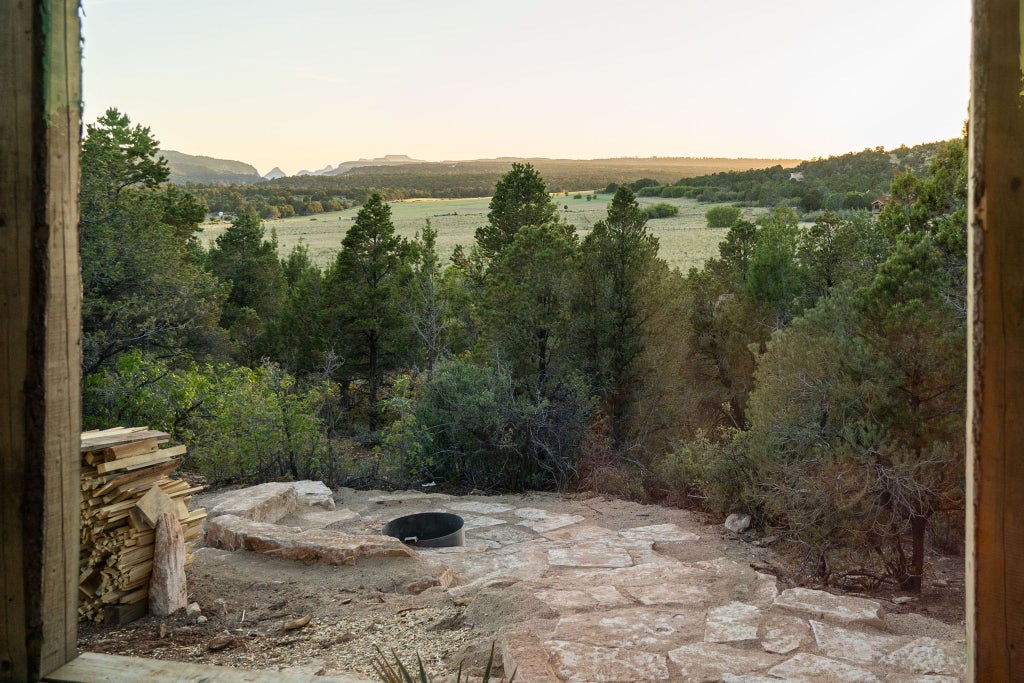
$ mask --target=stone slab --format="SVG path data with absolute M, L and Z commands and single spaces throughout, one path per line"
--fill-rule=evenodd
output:
M 659 524 L 621 530 L 617 533 L 624 538 L 631 541 L 664 542 L 682 542 L 699 540 L 700 536 L 684 530 L 674 524 Z
M 807 653 L 801 653 L 768 670 L 767 674 L 792 681 L 804 681 L 816 683 L 826 681 L 833 683 L 881 683 L 879 679 L 870 671 L 831 659 Z
M 567 526 L 585 521 L 584 516 L 552 513 L 536 508 L 520 508 L 515 510 L 515 515 L 520 518 L 519 524 L 539 533 L 543 533 Z
M 685 642 L 701 638 L 704 630 L 704 616 L 701 610 L 684 610 L 680 609 L 662 610 L 640 607 L 570 615 L 560 618 L 553 634 L 555 640 L 587 643 L 596 646 L 612 648 L 627 648 L 652 652 L 665 652 Z
M 551 667 L 562 680 L 579 681 L 611 682 L 660 681 L 669 680 L 669 673 L 665 656 L 636 650 L 595 646 L 583 643 L 553 640 L 543 643 L 550 657 Z
M 844 625 L 859 624 L 882 627 L 881 605 L 875 601 L 849 596 L 838 596 L 824 591 L 802 588 L 792 588 L 784 591 L 774 600 L 773 605 L 778 608 L 807 615 L 818 620 Z
M 451 510 L 469 512 L 485 515 L 502 514 L 513 511 L 514 507 L 506 504 L 471 501 L 462 501 L 449 504 L 447 507 Z
M 820 654 L 833 658 L 846 660 L 854 663 L 870 665 L 878 661 L 884 656 L 905 643 L 904 639 L 880 633 L 869 633 L 834 626 L 811 619 L 810 624 Z
M 505 520 L 495 518 L 482 515 L 466 515 L 463 517 L 464 525 L 464 530 L 468 531 L 476 529 L 496 526 L 506 524 Z
M 298 505 L 298 496 L 291 483 L 272 482 L 238 490 L 230 494 L 208 512 L 208 520 L 224 515 L 229 515 L 262 523 L 272 523 L 294 512 Z
M 501 642 L 500 651 L 506 678 L 510 678 L 514 672 L 515 680 L 524 683 L 555 683 L 559 680 L 551 667 L 547 651 L 535 635 L 527 632 L 515 632 L 505 636 Z
M 396 539 L 387 536 L 355 535 L 324 529 L 311 529 L 304 531 L 298 528 L 266 523 L 256 522 L 231 515 L 221 515 L 207 523 L 206 541 L 209 546 L 229 550 L 248 550 L 286 559 L 335 565 L 354 565 L 361 557 L 413 557 L 416 553 Z
M 798 617 L 780 614 L 768 614 L 760 628 L 760 639 L 762 648 L 767 652 L 775 653 L 784 655 L 811 644 L 812 636 L 808 622 Z
M 597 609 L 608 609 L 628 606 L 633 604 L 631 600 L 618 591 L 615 587 L 607 586 L 595 586 L 576 589 L 538 589 L 533 593 L 536 598 L 560 614 L 565 614 L 578 611 L 589 611 Z
M 704 641 L 708 643 L 736 643 L 757 640 L 759 623 L 761 616 L 761 612 L 757 607 L 739 602 L 734 602 L 707 610 Z
M 680 605 L 705 607 L 713 601 L 713 596 L 706 586 L 681 583 L 669 583 L 658 585 L 626 586 L 622 590 L 642 604 L 647 605 Z
M 669 659 L 680 669 L 683 681 L 715 681 L 723 679 L 726 674 L 741 675 L 764 670 L 780 661 L 782 657 L 756 650 L 744 649 L 729 645 L 713 643 L 692 643 L 668 652 Z
M 920 637 L 892 652 L 880 661 L 883 665 L 910 673 L 963 676 L 966 666 L 966 655 L 965 644 L 961 641 L 942 641 L 929 637 Z
M 303 480 L 291 483 L 299 499 L 300 504 L 316 507 L 326 510 L 333 510 L 336 508 L 332 490 L 320 481 Z
M 550 566 L 570 567 L 618 568 L 631 566 L 633 562 L 629 553 L 621 547 L 617 547 L 601 541 L 587 541 L 553 547 L 548 550 L 548 562 Z

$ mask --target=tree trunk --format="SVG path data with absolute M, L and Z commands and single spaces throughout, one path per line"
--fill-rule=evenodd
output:
M 927 517 L 916 515 L 911 518 L 912 546 L 912 556 L 908 573 L 901 582 L 901 589 L 920 593 L 922 586 L 924 559 L 925 532 L 927 523 Z

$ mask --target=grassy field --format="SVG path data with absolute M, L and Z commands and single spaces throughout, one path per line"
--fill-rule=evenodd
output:
M 391 203 L 393 221 L 399 234 L 410 239 L 421 229 L 427 218 L 438 232 L 438 250 L 442 260 L 447 260 L 458 243 L 468 249 L 474 242 L 474 230 L 486 222 L 489 198 L 470 199 L 432 199 L 408 200 Z M 726 233 L 725 229 L 708 229 L 703 215 L 711 205 L 699 204 L 693 199 L 638 198 L 641 206 L 663 202 L 679 206 L 678 216 L 651 220 L 647 225 L 660 240 L 660 255 L 672 266 L 685 271 L 694 266 L 700 267 L 708 258 L 717 254 L 717 246 Z M 277 231 L 281 254 L 285 255 L 298 243 L 308 244 L 312 258 L 322 267 L 331 263 L 358 209 L 353 208 L 344 211 L 266 221 L 267 234 L 272 228 Z M 554 196 L 560 215 L 576 226 L 581 235 L 586 234 L 596 222 L 605 217 L 610 195 L 599 195 L 593 201 L 572 194 Z M 205 223 L 202 238 L 208 245 L 228 227 L 228 223 Z M 766 209 L 747 209 L 758 214 Z

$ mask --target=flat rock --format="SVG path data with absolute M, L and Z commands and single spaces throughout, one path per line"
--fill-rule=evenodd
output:
M 940 675 L 908 674 L 903 673 L 891 673 L 885 678 L 886 683 L 961 683 L 963 679 L 959 677 Z
M 709 609 L 707 613 L 705 629 L 704 641 L 710 643 L 720 643 L 739 642 L 757 640 L 758 636 L 758 626 L 761 615 L 760 610 L 754 606 L 739 602 L 733 602 L 726 605 Z
M 667 583 L 669 584 L 655 585 L 629 586 L 623 588 L 623 591 L 644 605 L 670 605 L 705 606 L 711 603 L 713 599 L 711 592 L 705 586 L 682 583 Z
M 507 676 L 512 676 L 511 672 L 515 672 L 515 679 L 527 683 L 554 683 L 559 680 L 551 667 L 547 651 L 536 636 L 531 633 L 519 631 L 508 634 L 502 641 L 500 648 L 503 668 Z
M 663 542 L 675 542 L 696 541 L 700 539 L 699 535 L 684 530 L 674 524 L 660 524 L 621 530 L 617 533 L 624 538 L 632 541 Z
M 677 648 L 668 653 L 669 659 L 679 667 L 683 680 L 690 681 L 721 681 L 726 674 L 741 675 L 764 670 L 782 660 L 779 656 L 754 650 L 744 649 L 723 644 L 711 643 L 694 643 Z
M 555 640 L 587 643 L 596 646 L 612 648 L 627 648 L 652 652 L 664 652 L 684 642 L 701 638 L 704 630 L 704 617 L 700 610 L 683 610 L 659 611 L 648 608 L 626 608 L 622 609 L 570 615 L 560 618 L 553 634 Z
M 484 515 L 499 514 L 510 512 L 515 509 L 513 506 L 499 503 L 489 503 L 472 501 L 450 503 L 447 507 L 452 510 L 470 512 Z
M 577 611 L 588 611 L 596 609 L 608 609 L 628 606 L 633 604 L 631 600 L 620 593 L 614 586 L 594 586 L 577 589 L 539 589 L 534 592 L 534 596 L 539 600 L 561 614 Z
M 773 575 L 760 572 L 755 572 L 757 580 L 754 589 L 752 597 L 752 601 L 760 606 L 765 607 L 770 606 L 779 595 L 777 580 Z
M 548 550 L 548 562 L 551 566 L 570 567 L 618 568 L 631 566 L 633 562 L 629 553 L 623 548 L 614 546 L 602 541 L 586 541 L 582 542 L 553 547 Z
M 481 515 L 467 515 L 463 518 L 464 524 L 464 530 L 467 531 L 480 528 L 496 526 L 506 524 L 504 520 Z
M 575 542 L 586 541 L 603 541 L 610 544 L 623 545 L 627 542 L 622 539 L 617 532 L 595 525 L 575 524 L 543 533 L 543 537 L 556 541 L 571 541 Z
M 495 548 L 525 543 L 535 538 L 530 532 L 516 526 L 506 524 L 480 528 L 474 531 L 474 536 L 485 541 L 489 547 Z
M 355 535 L 324 529 L 310 529 L 305 531 L 292 527 L 256 522 L 231 515 L 222 515 L 208 522 L 206 540 L 208 546 L 230 550 L 248 550 L 286 559 L 335 565 L 351 565 L 363 557 L 413 557 L 416 553 L 396 539 L 387 536 Z
M 794 616 L 779 614 L 769 614 L 761 626 L 761 633 L 760 637 L 762 649 L 768 652 L 780 654 L 787 654 L 812 642 L 811 632 L 807 621 Z
M 768 674 L 791 681 L 799 681 L 818 682 L 827 681 L 831 683 L 881 683 L 879 679 L 870 671 L 824 657 L 806 653 L 801 653 L 768 670 Z
M 515 515 L 523 519 L 517 523 L 539 533 L 543 533 L 567 526 L 585 521 L 584 516 L 555 513 L 548 513 L 547 511 L 535 508 L 521 508 L 514 511 Z
M 920 637 L 892 652 L 881 660 L 882 664 L 905 672 L 921 674 L 935 674 L 963 677 L 966 664 L 965 644 L 961 641 L 942 641 L 929 637 Z
M 553 640 L 544 643 L 554 671 L 562 680 L 610 682 L 659 681 L 670 679 L 665 656 L 642 651 L 596 646 L 583 643 Z
M 608 585 L 631 587 L 638 586 L 666 586 L 672 583 L 682 582 L 690 584 L 703 583 L 713 580 L 714 576 L 707 571 L 688 566 L 673 560 L 640 564 L 616 569 L 582 569 L 571 572 L 568 576 L 578 581 Z
M 904 640 L 897 637 L 879 633 L 870 633 L 851 630 L 812 620 L 810 625 L 820 653 L 831 658 L 841 659 L 860 664 L 873 664 L 902 644 Z
M 333 510 L 336 508 L 332 490 L 326 486 L 323 482 L 319 481 L 304 480 L 292 483 L 300 503 L 309 506 L 321 508 L 325 510 Z
M 229 515 L 263 523 L 272 523 L 294 512 L 298 505 L 298 495 L 291 483 L 273 482 L 237 490 L 232 493 L 208 512 L 208 520 L 224 515 Z
M 874 601 L 855 597 L 834 595 L 824 591 L 802 588 L 793 588 L 783 591 L 773 602 L 774 607 L 805 614 L 818 620 L 846 625 L 858 624 L 882 626 L 880 603 Z

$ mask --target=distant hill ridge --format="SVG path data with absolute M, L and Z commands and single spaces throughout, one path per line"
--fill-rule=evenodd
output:
M 160 150 L 157 156 L 162 156 L 167 160 L 170 171 L 169 181 L 176 184 L 196 183 L 201 184 L 250 184 L 263 180 L 254 166 L 239 161 L 218 159 L 205 156 L 191 155 L 172 150 Z

